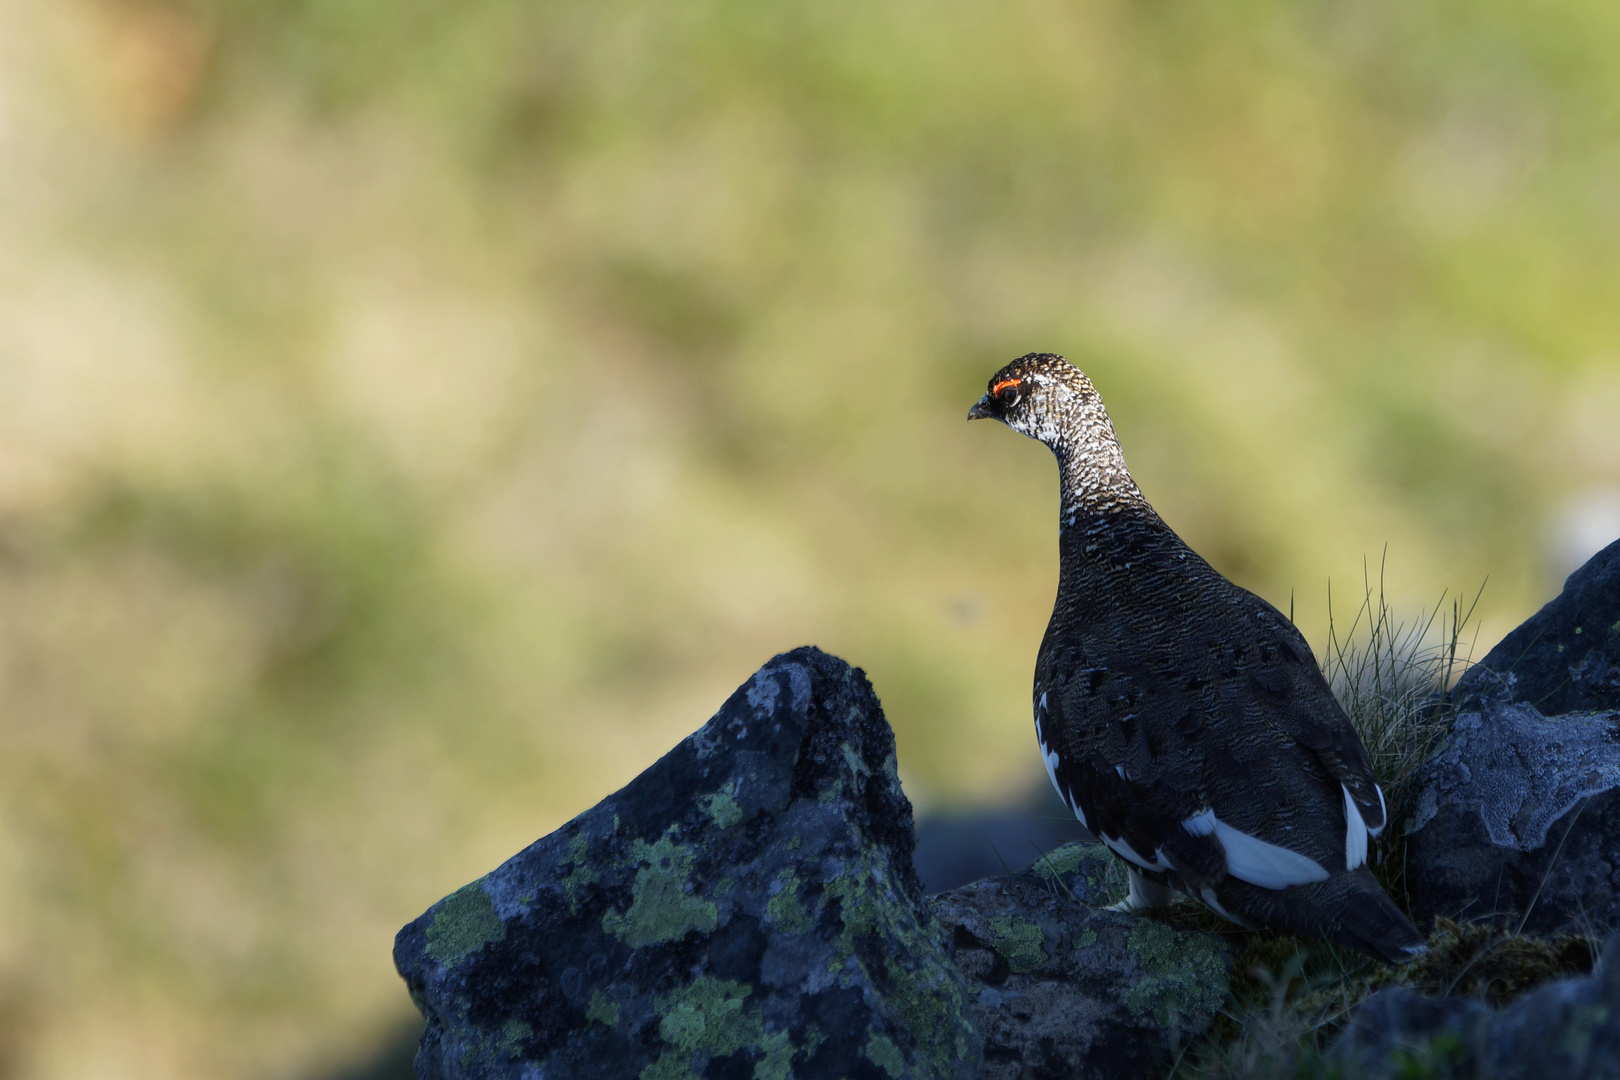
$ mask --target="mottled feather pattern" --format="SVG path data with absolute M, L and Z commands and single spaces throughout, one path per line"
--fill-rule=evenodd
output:
M 1233 921 L 1306 933 L 1326 933 L 1387 960 L 1406 959 L 1422 940 L 1381 891 L 1366 866 L 1366 838 L 1383 829 L 1385 810 L 1365 750 L 1298 631 L 1274 606 L 1223 578 L 1162 521 L 1132 480 L 1102 401 L 1086 377 L 1060 357 L 1034 353 L 1002 369 L 969 417 L 993 417 L 1052 448 L 1060 468 L 1060 574 L 1056 604 L 1037 657 L 1034 692 L 1037 733 L 1054 785 L 1086 826 L 1127 862 L 1143 881 L 1184 891 Z

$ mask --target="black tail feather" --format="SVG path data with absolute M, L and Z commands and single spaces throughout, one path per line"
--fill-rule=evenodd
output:
M 1377 886 L 1370 890 L 1356 889 L 1343 898 L 1334 938 L 1341 943 L 1375 958 L 1394 964 L 1406 963 L 1420 956 L 1427 948 L 1424 938 L 1407 918 Z

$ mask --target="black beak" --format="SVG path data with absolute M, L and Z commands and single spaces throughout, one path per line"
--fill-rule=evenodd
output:
M 992 410 L 992 400 L 989 394 L 985 394 L 970 410 L 967 417 L 969 421 L 980 419 L 993 419 L 998 417 Z

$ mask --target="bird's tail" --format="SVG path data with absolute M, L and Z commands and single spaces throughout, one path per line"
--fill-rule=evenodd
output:
M 1353 885 L 1341 898 L 1334 938 L 1341 943 L 1375 958 L 1394 964 L 1409 962 L 1427 951 L 1426 940 L 1376 883 L 1364 866 Z

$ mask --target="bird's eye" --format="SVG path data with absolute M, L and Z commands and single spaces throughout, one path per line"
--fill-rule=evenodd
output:
M 1003 405 L 1012 406 L 1019 399 L 1021 388 L 1021 380 L 1012 379 L 1002 381 L 992 388 L 992 393 Z

